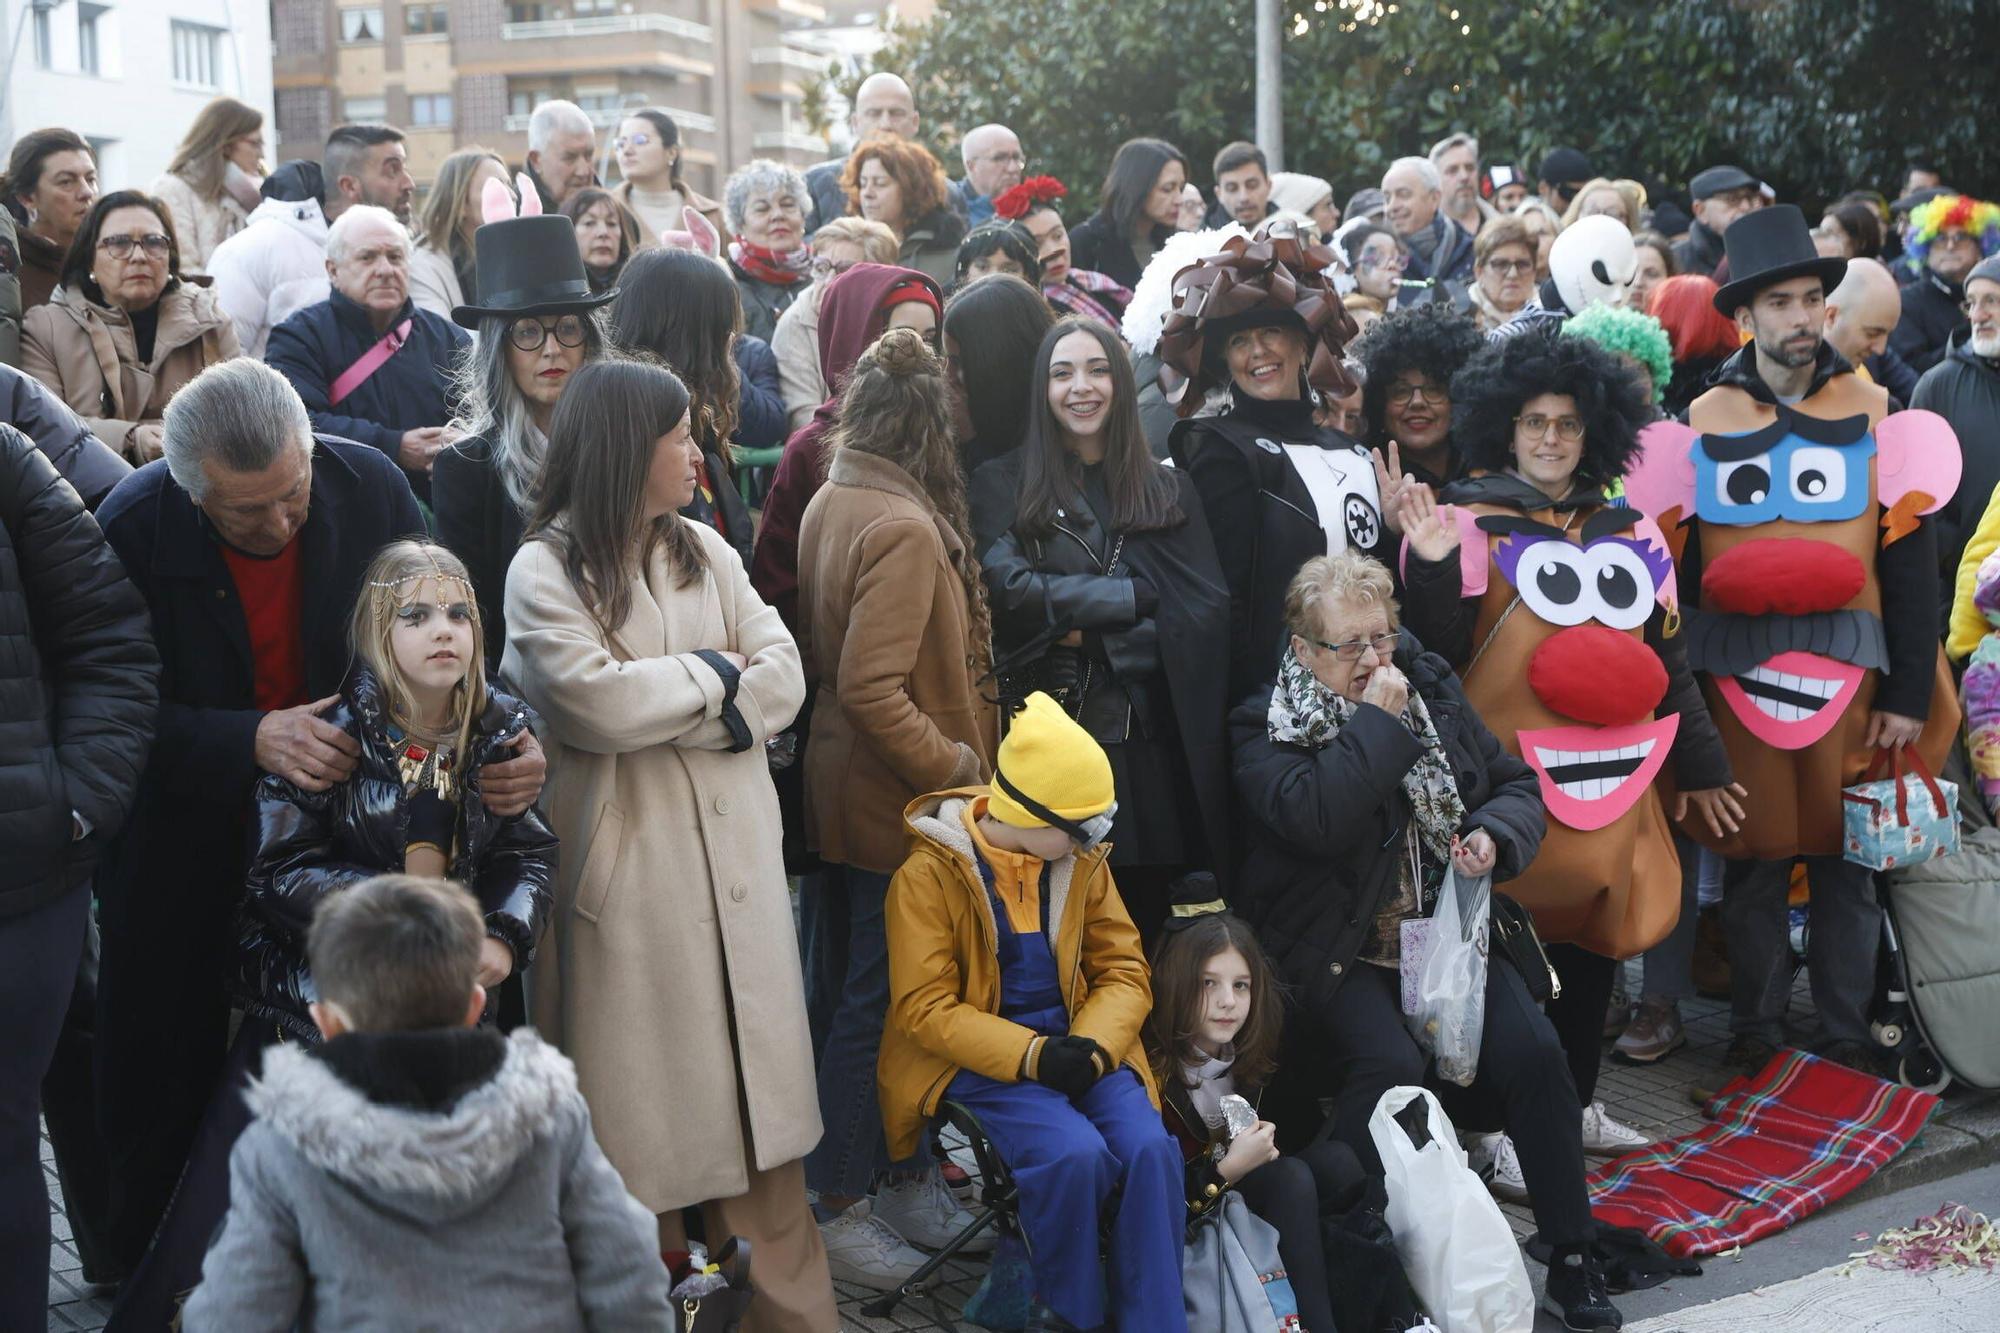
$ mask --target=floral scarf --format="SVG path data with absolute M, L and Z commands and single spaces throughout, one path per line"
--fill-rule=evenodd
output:
M 1062 313 L 1097 319 L 1114 329 L 1118 329 L 1125 306 L 1132 300 L 1132 292 L 1102 274 L 1086 270 L 1072 269 L 1062 282 L 1045 284 L 1042 290 L 1048 302 Z
M 1422 756 L 1402 778 L 1402 788 L 1412 805 L 1415 824 L 1424 850 L 1439 873 L 1448 864 L 1454 839 L 1467 814 L 1428 708 L 1413 687 L 1400 719 L 1424 746 Z M 1357 705 L 1323 686 L 1289 646 L 1284 656 L 1268 712 L 1269 735 L 1272 740 L 1319 749 L 1330 743 L 1352 716 Z
M 793 287 L 809 280 L 812 257 L 810 246 L 803 245 L 789 251 L 780 252 L 739 239 L 730 242 L 729 258 L 737 267 L 754 280 L 778 287 Z

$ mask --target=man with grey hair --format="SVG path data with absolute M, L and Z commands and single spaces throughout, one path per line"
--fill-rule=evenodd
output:
M 1393 160 L 1383 177 L 1381 187 L 1386 200 L 1386 219 L 1410 254 L 1406 280 L 1471 281 L 1474 236 L 1443 213 L 1443 179 L 1429 158 L 1411 156 Z
M 1443 193 L 1442 212 L 1475 238 L 1485 222 L 1496 215 L 1494 208 L 1480 198 L 1478 187 L 1479 161 L 1479 141 L 1473 134 L 1461 131 L 1451 134 L 1430 147 L 1428 158 L 1440 175 Z
M 1963 459 L 1963 477 L 1954 495 L 1937 515 L 1937 540 L 1946 599 L 1954 593 L 1960 560 L 2000 481 L 2000 254 L 1982 260 L 1971 269 L 1964 284 L 1964 307 L 1969 326 L 1953 333 L 1939 362 L 1923 374 L 1912 395 L 1910 406 L 1935 412 L 1944 417 L 1957 435 Z
M 994 197 L 1020 183 L 1025 173 L 1026 157 L 1016 133 L 1004 125 L 990 123 L 975 127 L 964 136 L 960 148 L 966 176 L 952 185 L 954 205 L 973 227 L 994 218 Z
M 848 125 L 854 145 L 875 136 L 915 138 L 921 123 L 910 87 L 900 75 L 884 71 L 869 75 L 857 89 Z M 847 200 L 838 182 L 848 159 L 844 156 L 815 165 L 805 173 L 815 212 L 808 225 L 811 230 L 847 213 Z
M 451 378 L 460 353 L 472 341 L 468 332 L 444 317 L 415 305 L 409 295 L 410 235 L 391 213 L 370 205 L 357 205 L 342 213 L 329 228 L 325 264 L 332 289 L 325 300 L 303 308 L 280 323 L 271 333 L 265 360 L 289 380 L 304 403 L 314 430 L 372 444 L 404 468 L 419 499 L 429 501 L 429 468 L 444 443 Z
M 326 792 L 355 773 L 357 740 L 320 716 L 337 700 L 349 665 L 348 621 L 368 563 L 388 541 L 424 534 L 425 522 L 402 471 L 376 447 L 313 433 L 305 405 L 284 376 L 262 363 L 240 357 L 211 367 L 182 388 L 165 408 L 162 458 L 134 471 L 111 492 L 97 514 L 105 535 L 146 603 L 162 665 L 157 736 L 124 835 L 97 880 L 103 948 L 97 1034 L 99 1115 L 112 1172 L 111 1241 L 124 1264 L 137 1265 L 174 1190 L 229 1048 L 229 1004 L 224 987 L 245 876 L 252 788 L 261 772 L 276 773 L 310 792 Z M 518 815 L 539 796 L 546 760 L 532 740 L 513 759 L 479 772 L 481 799 L 498 816 Z
M 597 183 L 594 166 L 596 151 L 595 127 L 588 114 L 572 101 L 552 98 L 536 106 L 529 119 L 525 169 L 537 188 L 545 213 L 554 213 L 571 194 Z

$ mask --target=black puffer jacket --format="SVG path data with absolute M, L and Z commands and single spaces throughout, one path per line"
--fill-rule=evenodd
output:
M 32 910 L 87 882 L 101 847 L 119 830 L 130 807 L 153 738 L 160 666 L 144 603 L 76 492 L 26 434 L 0 423 L 0 920 Z M 78 840 L 73 816 L 80 816 L 90 832 Z
M 0 366 L 0 421 L 13 426 L 32 439 L 93 512 L 108 493 L 133 469 L 129 462 L 93 434 L 83 420 L 41 382 L 9 366 Z
M 1248 850 L 1235 894 L 1238 909 L 1257 931 L 1279 974 L 1310 1012 L 1326 1012 L 1351 969 L 1375 917 L 1392 896 L 1411 809 L 1400 782 L 1422 754 L 1421 744 L 1400 720 L 1371 705 L 1360 706 L 1332 744 L 1316 750 L 1269 738 L 1267 688 L 1239 704 L 1230 719 L 1235 786 L 1249 819 L 1244 832 Z M 1507 753 L 1468 704 L 1458 681 L 1441 657 L 1428 653 L 1405 631 L 1394 660 L 1428 708 L 1450 763 L 1467 815 L 1460 832 L 1486 829 L 1496 846 L 1495 883 L 1514 878 L 1533 860 L 1545 832 L 1546 814 L 1532 769 Z
M 361 742 L 360 766 L 349 780 L 324 793 L 307 793 L 281 777 L 266 773 L 256 787 L 257 844 L 238 925 L 237 962 L 231 990 L 252 1014 L 270 1019 L 303 1041 L 319 1041 L 307 1007 L 318 997 L 304 959 L 305 935 L 320 900 L 373 875 L 403 868 L 410 814 L 376 680 L 361 667 L 340 703 L 326 717 Z M 529 967 L 549 909 L 557 867 L 557 840 L 538 806 L 511 819 L 493 816 L 480 799 L 477 771 L 532 721 L 526 705 L 506 694 L 492 692 L 462 768 L 465 775 L 450 874 L 473 892 L 485 914 L 488 933 L 512 947 L 517 973 Z

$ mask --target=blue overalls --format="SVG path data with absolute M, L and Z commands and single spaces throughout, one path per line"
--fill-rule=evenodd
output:
M 1108 1326 L 1123 1333 L 1184 1333 L 1187 1328 L 1180 1281 L 1185 1209 L 1180 1153 L 1134 1071 L 1121 1066 L 1073 1102 L 1055 1090 L 1031 1081 L 1004 1083 L 967 1070 L 956 1074 L 946 1094 L 975 1113 L 1016 1182 L 1037 1298 L 1080 1330 Z M 974 852 L 993 909 L 1001 977 L 1000 1015 L 1047 1036 L 1066 1036 L 1070 1022 L 1051 945 L 1048 865 L 1042 866 L 1039 889 L 1040 931 L 1016 931 L 997 889 L 992 868 Z M 1099 1262 L 1099 1225 L 1107 1200 L 1122 1187 L 1113 1212 L 1104 1267 Z

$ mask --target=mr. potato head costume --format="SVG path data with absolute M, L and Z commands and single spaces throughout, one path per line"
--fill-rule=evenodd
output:
M 1689 821 L 1682 831 L 1727 858 L 1724 915 L 1733 969 L 1733 1031 L 1777 1046 L 1789 978 L 1785 904 L 1791 864 L 1805 858 L 1813 911 L 1809 967 L 1827 1041 L 1866 1044 L 1880 921 L 1870 870 L 1842 859 L 1842 788 L 1860 779 L 1881 740 L 1909 739 L 1934 770 L 1942 763 L 1961 718 L 1938 635 L 1935 540 L 1929 519 L 1957 488 L 1962 458 L 1944 419 L 1923 410 L 1888 414 L 1886 391 L 1860 379 L 1820 334 L 1823 293 L 1841 281 L 1846 261 L 1818 258 L 1800 212 L 1787 204 L 1747 214 L 1724 233 L 1733 281 L 1716 294 L 1715 305 L 1756 337 L 1716 371 L 1711 388 L 1691 405 L 1688 424 L 1659 423 L 1645 431 L 1642 456 L 1627 478 L 1627 495 L 1676 540 L 1687 619 L 1687 650 L 1747 798 L 1741 831 L 1723 838 Z M 1788 401 L 1765 379 L 1767 374 L 1799 391 Z

